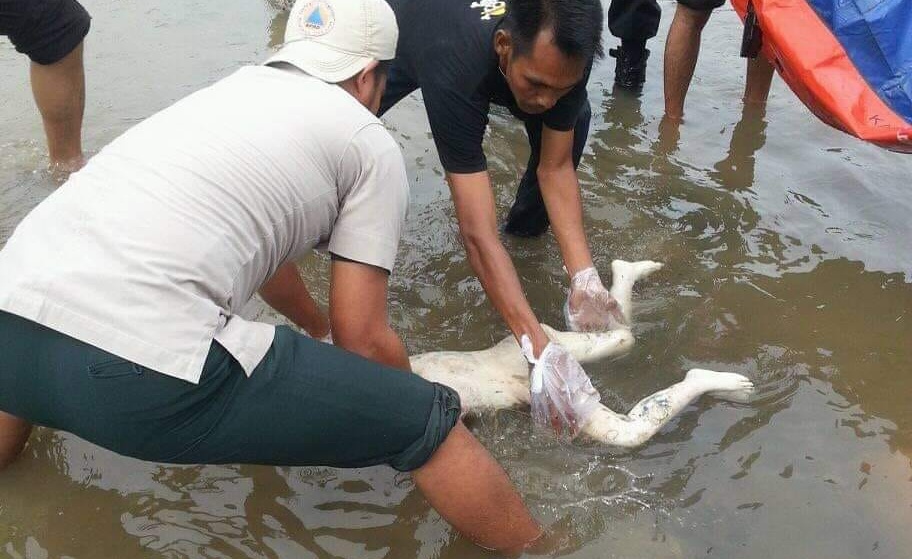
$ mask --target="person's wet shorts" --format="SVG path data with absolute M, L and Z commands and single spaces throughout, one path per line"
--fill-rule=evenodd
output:
M 52 64 L 61 60 L 80 44 L 89 31 L 91 17 L 87 11 L 75 0 L 0 0 L 0 35 L 7 35 L 17 50 L 27 55 L 35 62 L 43 65 Z
M 238 363 L 218 343 L 213 343 L 198 386 L 145 368 L 20 317 L 0 311 L 0 409 L 34 423 L 67 431 L 121 454 L 147 460 L 172 463 L 238 463 L 295 466 L 316 465 L 354 468 L 385 463 L 403 472 L 415 469 L 427 462 L 460 418 L 459 396 L 452 389 L 425 380 L 411 373 L 385 367 L 330 345 L 319 343 L 286 327 L 278 327 L 268 354 L 248 379 Z
M 681 4 L 693 10 L 700 11 L 710 11 L 725 5 L 725 0 L 677 0 L 679 4 Z

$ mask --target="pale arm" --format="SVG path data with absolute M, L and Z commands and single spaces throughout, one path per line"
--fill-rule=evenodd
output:
M 330 321 L 335 345 L 377 362 L 407 371 L 411 370 L 406 349 L 398 336 L 389 325 L 387 304 L 388 282 L 388 272 L 381 268 L 348 260 L 334 258 L 331 270 L 330 307 Z
M 260 288 L 259 292 L 264 301 L 295 324 L 302 328 L 315 338 L 324 338 L 329 332 L 329 320 L 318 306 L 308 291 L 301 277 L 297 267 L 294 263 L 286 263 L 279 267 L 275 274 Z
M 493 305 L 518 341 L 525 333 L 531 340 L 537 356 L 549 342 L 547 336 L 541 327 L 524 294 L 515 268 L 499 237 L 495 213 L 495 203 L 489 176 L 486 171 L 468 174 L 448 173 L 447 177 L 451 190 L 462 239 L 471 265 Z

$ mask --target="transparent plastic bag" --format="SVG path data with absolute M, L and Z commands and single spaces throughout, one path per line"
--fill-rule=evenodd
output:
M 530 375 L 531 409 L 534 423 L 539 426 L 552 429 L 558 437 L 573 439 L 599 405 L 600 396 L 579 363 L 561 346 L 550 341 L 538 358 L 534 358 L 531 342 L 527 336 L 523 336 L 521 341 L 522 351 L 533 368 Z
M 564 315 L 568 328 L 573 331 L 584 332 L 603 332 L 626 326 L 626 322 L 617 302 L 603 284 L 597 271 L 593 266 L 577 272 L 571 279 L 571 288 L 564 306 Z M 575 302 L 571 311 L 571 298 Z

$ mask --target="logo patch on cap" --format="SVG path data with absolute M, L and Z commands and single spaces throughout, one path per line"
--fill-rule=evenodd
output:
M 471 6 L 469 7 L 474 9 L 478 8 L 482 9 L 481 20 L 489 20 L 493 17 L 498 17 L 504 15 L 506 12 L 506 2 L 503 0 L 481 0 L 472 2 Z
M 334 26 L 335 18 L 332 8 L 328 3 L 321 1 L 306 3 L 300 12 L 297 24 L 306 37 L 317 37 L 322 36 L 331 31 Z

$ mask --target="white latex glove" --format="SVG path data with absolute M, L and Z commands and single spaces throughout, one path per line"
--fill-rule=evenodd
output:
M 600 396 L 579 363 L 562 346 L 550 341 L 538 358 L 534 357 L 531 341 L 525 334 L 521 339 L 522 351 L 528 362 L 533 365 L 530 376 L 531 408 L 534 423 L 544 427 L 551 427 L 559 437 L 563 436 L 571 439 L 576 436 L 599 404 Z
M 329 344 L 334 345 L 331 329 L 325 336 L 321 337 L 317 337 L 313 336 L 308 332 L 304 331 L 305 334 L 315 340 L 320 342 Z
M 571 287 L 564 308 L 565 319 L 568 327 L 571 331 L 590 332 L 602 332 L 627 326 L 625 319 L 617 302 L 602 283 L 597 270 L 593 266 L 577 272 L 571 279 Z

